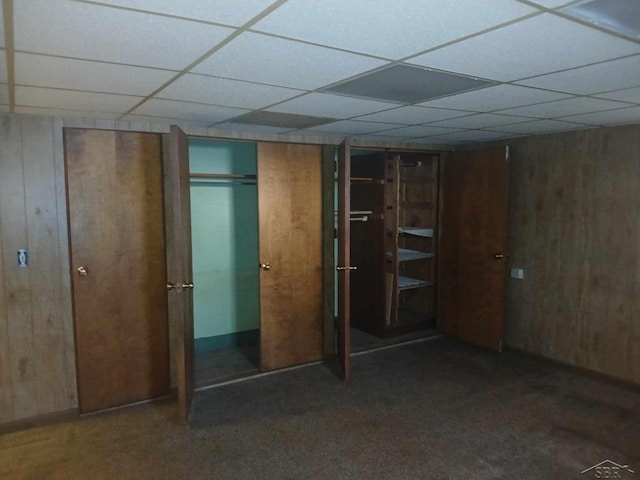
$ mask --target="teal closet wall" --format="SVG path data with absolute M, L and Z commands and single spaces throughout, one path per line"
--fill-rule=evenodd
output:
M 195 338 L 201 340 L 197 345 L 205 339 L 227 338 L 241 332 L 254 331 L 259 328 L 259 296 L 257 186 L 218 181 L 214 183 L 192 179 L 191 195 L 194 292 L 194 306 Z M 256 144 L 251 142 L 232 142 L 192 139 L 189 143 L 190 171 L 194 173 L 231 173 L 256 174 Z

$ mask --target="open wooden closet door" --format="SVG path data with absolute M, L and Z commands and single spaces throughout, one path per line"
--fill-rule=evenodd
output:
M 342 377 L 345 381 L 350 379 L 350 272 L 351 268 L 350 263 L 350 198 L 351 194 L 350 169 L 351 164 L 350 155 L 350 139 L 346 138 L 339 146 L 338 151 L 338 257 L 337 265 L 338 275 L 338 307 L 337 330 L 337 348 L 338 362 Z
M 504 328 L 504 310 L 507 257 L 507 210 L 509 167 L 508 147 L 459 152 L 443 155 L 441 166 L 441 186 L 439 244 L 437 317 L 439 329 L 445 334 L 475 345 L 494 350 L 501 350 Z
M 322 159 L 320 145 L 257 142 L 257 164 L 259 235 L 260 281 L 260 369 L 266 371 L 322 360 L 324 350 L 322 246 Z
M 169 154 L 165 156 L 164 172 L 165 176 L 165 200 L 167 256 L 167 279 L 169 323 L 174 334 L 174 349 L 176 361 L 176 375 L 178 391 L 179 417 L 184 423 L 188 421 L 194 390 L 194 341 L 192 251 L 188 136 L 176 125 L 170 128 L 169 145 Z

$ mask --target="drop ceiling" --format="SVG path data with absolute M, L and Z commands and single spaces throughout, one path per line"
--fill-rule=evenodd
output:
M 640 122 L 640 32 L 618 28 L 593 12 L 603 0 L 448 0 L 212 0 L 5 0 L 0 11 L 0 111 L 29 114 L 172 122 L 181 121 L 226 130 L 334 137 L 351 136 L 366 140 L 452 145 L 543 133 Z M 640 18 L 640 2 L 619 0 L 631 17 Z M 453 79 L 464 86 L 454 92 Z M 424 80 L 410 73 L 428 73 Z

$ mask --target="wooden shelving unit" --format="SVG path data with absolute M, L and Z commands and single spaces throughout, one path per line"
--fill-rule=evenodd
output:
M 386 152 L 351 158 L 352 183 L 352 208 L 370 208 L 376 215 L 376 222 L 356 227 L 352 224 L 351 241 L 352 264 L 358 266 L 358 271 L 352 273 L 352 301 L 351 316 L 353 325 L 369 333 L 383 337 L 399 335 L 431 326 L 435 316 L 435 258 L 437 254 L 435 241 L 438 211 L 438 155 L 428 153 L 401 153 L 391 154 Z

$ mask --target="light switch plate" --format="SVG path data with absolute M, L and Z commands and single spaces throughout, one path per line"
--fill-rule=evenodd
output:
M 524 270 L 519 268 L 512 268 L 510 271 L 510 277 L 516 279 L 523 279 L 524 277 Z

